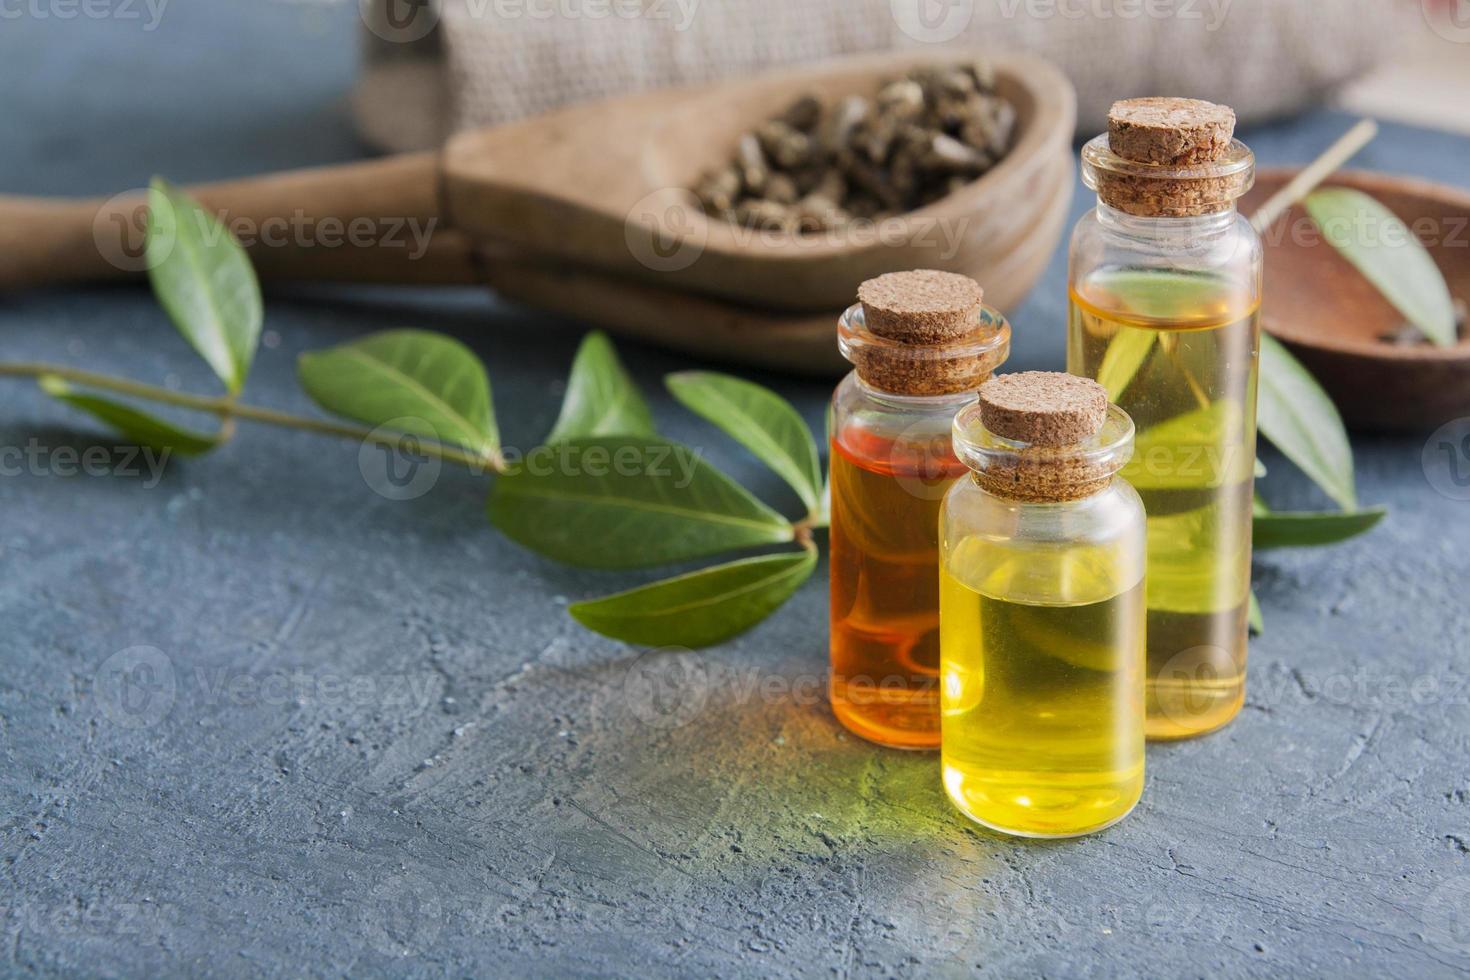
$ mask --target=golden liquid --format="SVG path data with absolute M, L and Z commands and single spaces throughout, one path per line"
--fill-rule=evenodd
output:
M 1028 549 L 1015 542 L 995 543 L 973 535 L 960 541 L 941 567 L 941 684 L 943 785 L 954 804 L 971 819 L 998 831 L 1029 837 L 1070 837 L 1099 830 L 1125 817 L 1141 796 L 1144 778 L 1143 671 L 1143 587 L 1137 562 L 1097 547 L 1038 546 Z
M 939 745 L 938 668 L 938 514 L 943 494 L 965 467 L 949 452 L 947 441 L 909 446 L 853 426 L 833 439 L 831 456 L 830 587 L 831 617 L 831 704 L 838 719 L 857 735 L 894 748 L 933 748 Z
M 1147 512 L 1147 682 L 1148 737 L 1158 739 L 1187 738 L 1220 728 L 1236 715 L 1244 701 L 1258 364 L 1258 299 L 1255 290 L 1214 277 L 1162 270 L 1103 269 L 1075 287 L 1071 295 L 1068 371 L 1100 380 L 1112 400 L 1131 415 L 1137 431 L 1134 456 L 1121 475 L 1137 489 Z

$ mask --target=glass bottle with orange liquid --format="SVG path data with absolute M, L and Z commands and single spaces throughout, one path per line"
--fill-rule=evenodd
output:
M 1079 221 L 1071 241 L 1068 371 L 1098 380 L 1137 426 L 1135 454 L 1121 475 L 1138 490 L 1147 511 L 1147 735 L 1156 739 L 1188 738 L 1223 727 L 1238 713 L 1244 701 L 1250 571 L 1262 256 L 1260 241 L 1234 203 L 1252 185 L 1254 159 L 1249 149 L 1233 138 L 1234 113 L 1226 107 L 1186 99 L 1139 99 L 1116 103 L 1109 115 L 1109 133 L 1090 141 L 1082 151 L 1084 181 L 1098 192 L 1099 206 Z
M 928 749 L 939 745 L 938 513 L 945 491 L 967 468 L 955 456 L 950 442 L 953 418 L 1008 354 L 1010 329 L 1003 317 L 983 306 L 980 286 L 963 276 L 927 270 L 886 274 L 861 285 L 858 303 L 844 313 L 838 327 L 839 349 L 856 368 L 836 388 L 831 411 L 831 512 L 830 535 L 831 666 L 830 695 L 834 713 L 847 728 L 866 739 L 895 748 Z

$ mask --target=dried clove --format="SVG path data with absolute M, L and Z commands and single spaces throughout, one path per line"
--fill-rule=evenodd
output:
M 764 191 L 769 169 L 761 149 L 759 141 L 753 133 L 742 136 L 737 146 L 737 163 L 740 169 L 744 190 L 751 196 L 759 197 Z
M 707 174 L 695 189 L 695 193 L 710 213 L 722 214 L 733 209 L 742 189 L 742 177 L 735 167 L 730 166 Z
M 822 115 L 822 104 L 815 96 L 808 94 L 798 98 L 778 117 L 780 121 L 800 131 L 809 132 L 815 127 Z
M 871 110 L 867 100 L 859 96 L 849 96 L 841 101 L 832 112 L 828 114 L 819 126 L 822 151 L 830 158 L 842 150 L 850 147 L 853 132 Z
M 765 194 L 767 200 L 773 201 L 781 204 L 793 204 L 798 200 L 799 193 L 796 182 L 789 176 L 783 173 L 773 173 L 767 178 Z
M 801 167 L 809 161 L 814 148 L 812 141 L 805 133 L 778 119 L 772 119 L 761 125 L 756 132 L 759 143 L 767 158 L 785 171 Z

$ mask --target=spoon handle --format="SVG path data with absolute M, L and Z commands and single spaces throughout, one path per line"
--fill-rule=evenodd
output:
M 246 247 L 262 279 L 411 283 L 471 283 L 477 281 L 469 239 L 441 221 L 439 154 L 420 153 L 364 162 L 295 171 L 187 188 L 188 192 L 225 222 Z M 0 291 L 50 285 L 132 278 L 145 272 L 146 193 L 137 191 L 102 200 L 51 199 L 0 196 Z

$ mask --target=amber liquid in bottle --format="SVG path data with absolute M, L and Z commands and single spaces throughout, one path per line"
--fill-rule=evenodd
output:
M 953 454 L 947 434 L 911 441 L 880 435 L 858 425 L 849 425 L 832 439 L 830 555 L 831 583 L 831 701 L 835 714 L 852 732 L 891 747 L 925 749 L 939 746 L 938 514 L 945 491 L 967 468 Z
M 1073 288 L 1067 369 L 1098 380 L 1136 423 L 1135 452 L 1121 475 L 1137 489 L 1147 511 L 1147 736 L 1153 739 L 1186 738 L 1216 729 L 1231 721 L 1243 704 L 1246 666 L 1258 348 L 1257 297 L 1247 288 L 1212 276 L 1153 269 L 1100 269 Z

